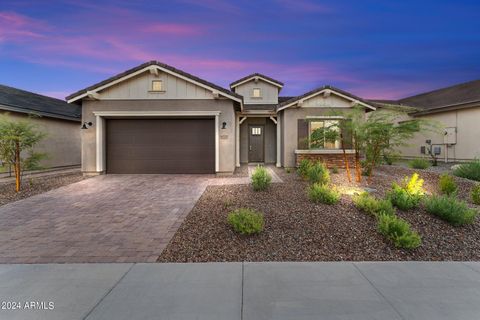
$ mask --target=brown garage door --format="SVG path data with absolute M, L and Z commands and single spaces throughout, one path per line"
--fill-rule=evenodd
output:
M 107 173 L 138 174 L 163 173 L 215 173 L 215 134 L 214 119 L 108 119 L 106 126 L 106 143 Z

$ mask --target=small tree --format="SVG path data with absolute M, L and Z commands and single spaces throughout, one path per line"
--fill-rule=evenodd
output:
M 45 137 L 45 133 L 41 132 L 36 125 L 27 120 L 13 121 L 6 115 L 0 115 L 0 158 L 6 163 L 11 165 L 14 169 L 16 184 L 16 191 L 20 192 L 22 171 L 24 169 L 31 169 L 38 165 L 39 161 L 46 155 L 34 152 L 33 148 Z
M 366 115 L 364 107 L 358 105 L 346 112 L 331 111 L 331 115 L 341 116 L 345 119 L 340 122 L 341 131 L 343 134 L 348 131 L 352 138 L 352 147 L 355 152 L 355 174 L 356 182 L 361 182 L 362 178 L 362 171 L 360 159 L 363 153 L 365 155 L 368 168 L 368 181 L 370 182 L 373 175 L 374 168 L 379 164 L 383 155 L 395 153 L 397 147 L 408 145 L 408 141 L 418 132 L 431 130 L 435 130 L 436 125 L 431 121 L 420 119 L 416 119 L 405 121 L 398 121 L 406 117 L 411 109 L 394 110 L 392 109 L 373 111 Z M 342 146 L 345 164 L 349 165 L 345 152 L 346 141 L 342 140 Z M 351 179 L 350 172 L 347 172 L 349 182 Z
M 435 131 L 437 126 L 435 122 L 428 120 L 418 118 L 401 121 L 407 115 L 407 111 L 395 110 L 378 110 L 371 113 L 367 118 L 364 125 L 365 147 L 365 153 L 370 170 L 368 178 L 369 183 L 373 175 L 374 168 L 379 164 L 381 159 L 384 154 L 388 154 L 394 152 L 399 147 L 408 145 L 408 141 L 413 138 L 416 133 L 428 131 Z

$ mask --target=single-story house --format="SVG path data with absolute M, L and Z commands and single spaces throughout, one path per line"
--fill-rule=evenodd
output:
M 233 82 L 227 89 L 160 62 L 150 61 L 72 94 L 66 98 L 68 102 L 82 107 L 82 120 L 88 129 L 82 130 L 82 169 L 85 174 L 124 173 L 231 173 L 242 163 L 263 163 L 292 168 L 303 158 L 316 158 L 338 166 L 343 165 L 340 141 L 323 143 L 314 150 L 309 147 L 309 137 L 311 131 L 341 120 L 339 116 L 331 116 L 331 108 L 347 110 L 359 104 L 367 110 L 375 110 L 373 103 L 331 86 L 323 86 L 296 97 L 282 97 L 280 93 L 284 85 L 279 81 L 258 73 L 252 74 Z M 348 150 L 349 158 L 354 150 Z
M 472 160 L 480 157 L 480 79 L 440 89 L 393 101 L 371 100 L 379 107 L 387 105 L 412 107 L 416 109 L 408 115 L 410 119 L 428 119 L 438 124 L 440 130 L 431 131 L 417 134 L 410 142 L 408 146 L 402 147 L 398 150 L 404 158 L 428 157 L 429 149 L 437 156 L 438 160 L 447 162 Z
M 35 149 L 38 152 L 47 153 L 47 158 L 41 161 L 41 165 L 46 168 L 55 168 L 77 166 L 81 165 L 81 144 L 80 137 L 81 115 L 81 106 L 69 104 L 61 100 L 3 85 L 0 85 L 0 114 L 7 114 L 9 118 L 21 120 L 29 119 L 42 131 L 46 133 L 46 136 Z

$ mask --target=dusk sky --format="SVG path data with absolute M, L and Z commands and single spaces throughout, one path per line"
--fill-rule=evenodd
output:
M 322 85 L 330 84 L 365 98 L 398 98 L 458 83 L 480 78 L 480 1 L 405 0 L 399 1 L 324 1 L 302 0 L 236 1 L 206 0 L 152 1 L 120 0 L 116 1 L 54 0 L 0 0 L 0 83 L 60 98 L 130 68 L 150 60 L 158 60 L 225 87 L 231 82 L 253 72 L 263 73 L 285 83 L 281 95 L 298 95 Z

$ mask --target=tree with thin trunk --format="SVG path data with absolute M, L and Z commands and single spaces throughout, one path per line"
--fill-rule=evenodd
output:
M 13 120 L 7 115 L 0 115 L 0 159 L 5 163 L 11 165 L 14 169 L 16 185 L 15 186 L 17 192 L 20 192 L 22 172 L 25 169 L 33 169 L 38 166 L 41 159 L 45 157 L 46 154 L 34 152 L 34 147 L 47 135 L 39 130 L 37 126 L 28 120 Z

